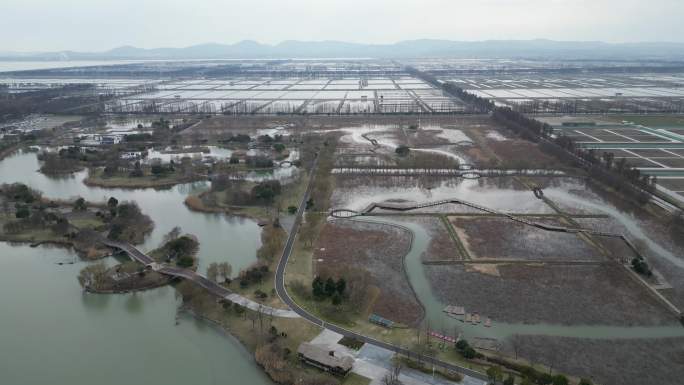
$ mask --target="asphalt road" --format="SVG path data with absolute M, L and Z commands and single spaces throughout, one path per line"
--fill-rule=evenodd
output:
M 285 271 L 306 207 L 307 202 L 314 184 L 315 171 L 318 164 L 318 156 L 317 156 L 311 169 L 310 173 L 311 177 L 308 184 L 307 189 L 300 203 L 297 211 L 295 220 L 289 234 L 287 241 L 276 270 L 275 281 L 275 288 L 278 295 L 282 301 L 303 318 L 316 325 L 351 338 L 401 354 L 456 372 L 475 378 L 487 381 L 487 376 L 470 369 L 439 360 L 433 357 L 420 355 L 412 352 L 404 347 L 394 345 L 345 329 L 333 324 L 327 323 L 323 320 L 308 312 L 297 304 L 289 295 L 285 286 L 284 279 Z

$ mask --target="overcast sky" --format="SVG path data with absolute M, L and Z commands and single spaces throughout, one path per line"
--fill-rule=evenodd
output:
M 558 40 L 600 40 L 612 42 L 639 41 L 684 41 L 684 0 L 133 0 L 0 0 L 0 51 L 56 51 L 60 50 L 101 51 L 123 45 L 132 45 L 145 48 L 162 47 L 180 47 L 209 42 L 232 43 L 247 39 L 267 43 L 277 43 L 284 40 L 337 40 L 355 42 L 384 43 L 423 38 L 458 40 L 517 39 L 544 38 Z

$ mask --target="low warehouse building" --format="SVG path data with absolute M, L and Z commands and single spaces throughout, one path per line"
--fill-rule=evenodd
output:
M 337 357 L 334 355 L 334 351 L 328 351 L 320 346 L 308 343 L 302 343 L 298 349 L 298 357 L 304 362 L 336 375 L 346 376 L 352 368 L 354 360 L 350 357 Z

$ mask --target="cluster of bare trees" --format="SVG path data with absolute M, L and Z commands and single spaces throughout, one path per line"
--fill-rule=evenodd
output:
M 212 262 L 207 269 L 207 278 L 213 281 L 218 283 L 222 283 L 228 281 L 232 274 L 232 266 L 227 262 L 215 263 L 217 262 Z
M 267 226 L 262 232 L 261 237 L 262 245 L 257 252 L 257 255 L 260 260 L 271 261 L 280 254 L 285 244 L 287 238 L 287 234 L 281 227 L 273 225 L 274 226 Z
M 135 244 L 141 243 L 147 233 L 152 231 L 154 224 L 148 215 L 143 214 L 136 202 L 124 202 L 117 205 L 114 212 L 113 217 L 110 222 L 110 229 L 108 235 L 110 239 L 129 242 Z
M 68 173 L 75 171 L 79 168 L 79 163 L 78 159 L 70 157 L 61 156 L 61 154 L 57 153 L 44 152 L 38 156 L 42 163 L 40 170 L 44 173 L 50 175 Z
M 463 111 L 470 113 L 486 113 L 490 111 L 494 108 L 494 104 L 488 100 L 466 92 L 461 88 L 450 82 L 441 83 L 436 77 L 432 75 L 412 67 L 407 67 L 407 72 L 423 80 L 440 89 L 443 89 L 446 93 L 456 97 L 468 105 L 468 107 Z
M 67 110 L 79 107 L 79 113 L 91 113 L 101 111 L 102 107 L 99 102 L 106 99 L 106 95 L 98 95 L 93 84 L 68 84 L 59 87 L 19 93 L 0 93 L 0 121 L 15 119 L 20 118 L 26 115 L 37 113 L 62 113 Z M 90 106 L 86 108 L 80 106 Z
M 104 283 L 106 279 L 106 273 L 107 269 L 105 264 L 102 262 L 98 262 L 100 263 L 93 264 L 86 267 L 81 270 L 78 276 L 78 280 L 82 287 L 87 290 L 88 289 L 96 290 L 101 288 Z
M 384 385 L 400 385 L 403 383 L 399 379 L 402 369 L 402 365 L 398 362 L 394 364 L 383 378 L 382 383 Z
M 67 235 L 70 229 L 70 224 L 67 218 L 61 214 L 46 210 L 42 207 L 31 209 L 25 205 L 19 205 L 16 209 L 15 215 L 17 219 L 6 222 L 3 226 L 3 230 L 8 234 L 18 234 L 28 230 L 41 229 L 50 229 L 55 235 Z
M 508 102 L 513 109 L 521 113 L 558 113 L 571 114 L 594 113 L 680 113 L 684 111 L 684 103 L 681 99 L 669 98 L 625 98 L 618 97 L 611 99 L 564 99 L 520 101 L 510 100 Z

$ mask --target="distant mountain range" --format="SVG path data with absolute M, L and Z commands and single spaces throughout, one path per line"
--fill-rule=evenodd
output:
M 398 42 L 393 44 L 366 44 L 335 41 L 285 41 L 274 45 L 264 44 L 247 40 L 232 44 L 209 43 L 181 48 L 158 48 L 148 49 L 125 46 L 102 52 L 82 52 L 72 51 L 29 53 L 0 52 L 0 59 L 9 60 L 90 60 L 199 59 L 246 59 L 321 58 L 424 58 L 429 57 L 442 58 L 446 57 L 465 58 L 469 57 L 486 58 L 562 58 L 589 59 L 684 59 L 684 43 L 651 42 L 647 43 L 609 43 L 594 41 L 510 40 L 493 40 L 472 42 L 424 39 Z

